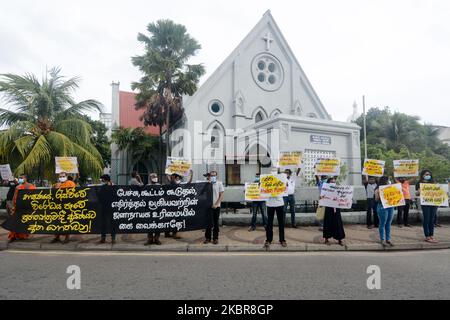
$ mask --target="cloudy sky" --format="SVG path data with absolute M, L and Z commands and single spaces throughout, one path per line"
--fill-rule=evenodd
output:
M 130 90 L 130 83 L 139 78 L 139 72 L 131 65 L 130 57 L 142 53 L 142 46 L 136 41 L 137 32 L 144 32 L 148 23 L 165 17 L 186 26 L 189 32 L 203 46 L 193 63 L 204 63 L 208 73 L 202 78 L 202 83 L 239 43 L 260 19 L 266 10 L 270 9 L 272 14 L 323 103 L 334 119 L 344 121 L 351 113 L 354 100 L 361 106 L 362 94 L 366 95 L 366 107 L 389 106 L 394 110 L 420 116 L 423 121 L 450 127 L 450 1 L 446 0 L 339 0 L 292 1 L 284 0 L 173 0 L 157 1 L 149 0 L 109 1 L 91 0 L 15 0 L 2 2 L 0 13 L 0 73 L 20 73 L 31 72 L 41 76 L 47 67 L 60 66 L 66 76 L 79 75 L 83 80 L 75 98 L 81 99 L 94 98 L 102 102 L 109 112 L 111 101 L 111 81 L 120 81 L 121 90 Z

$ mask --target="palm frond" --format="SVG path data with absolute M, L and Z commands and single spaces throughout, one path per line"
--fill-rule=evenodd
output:
M 23 173 L 31 173 L 42 163 L 46 163 L 52 160 L 51 152 L 51 148 L 46 139 L 44 135 L 41 135 L 36 141 L 25 159 L 18 166 L 15 171 L 15 175 L 19 175 Z

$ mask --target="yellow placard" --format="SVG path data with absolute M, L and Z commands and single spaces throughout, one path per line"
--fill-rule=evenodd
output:
M 191 169 L 192 165 L 191 161 L 183 158 L 168 157 L 166 162 L 166 166 L 165 173 L 170 175 L 171 174 L 177 174 L 183 176 L 189 175 L 188 174 Z
M 394 177 L 414 177 L 418 176 L 419 170 L 419 160 L 393 160 Z
M 384 172 L 385 161 L 379 160 L 370 159 L 366 159 L 364 163 L 363 174 L 370 176 L 379 177 L 383 176 Z
M 427 183 L 420 183 L 420 195 L 421 205 L 438 206 L 449 206 L 448 199 L 448 185 L 444 185 Z
M 380 186 L 380 197 L 384 208 L 396 207 L 405 205 L 405 201 L 403 193 L 401 184 L 393 184 L 395 185 Z
M 302 152 L 298 151 L 294 151 L 292 152 L 280 152 L 278 163 L 278 167 L 299 167 L 301 166 L 302 156 Z
M 59 173 L 63 172 L 70 173 L 79 173 L 78 168 L 77 157 L 55 157 L 55 173 L 59 174 Z
M 315 174 L 317 175 L 338 176 L 340 173 L 340 160 L 338 159 L 318 159 L 316 162 L 315 170 Z
M 260 187 L 259 183 L 246 183 L 245 186 L 245 201 L 255 201 L 262 200 Z
M 260 181 L 261 197 L 276 197 L 285 194 L 286 190 L 286 186 L 287 180 L 286 174 L 269 174 L 265 175 L 260 175 Z

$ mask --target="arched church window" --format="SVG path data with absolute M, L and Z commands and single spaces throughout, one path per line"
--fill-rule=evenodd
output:
M 212 129 L 211 136 L 211 148 L 219 148 L 220 146 L 220 129 L 217 125 Z
M 262 112 L 261 111 L 257 112 L 257 113 L 255 117 L 255 123 L 257 123 L 264 120 L 264 116 Z

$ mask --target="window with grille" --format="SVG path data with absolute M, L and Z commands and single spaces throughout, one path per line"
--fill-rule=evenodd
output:
M 310 149 L 306 149 L 303 156 L 303 180 L 306 184 L 310 184 L 314 182 L 315 181 L 314 172 L 314 166 L 317 159 L 322 158 L 335 158 L 336 156 L 336 151 L 316 150 Z

